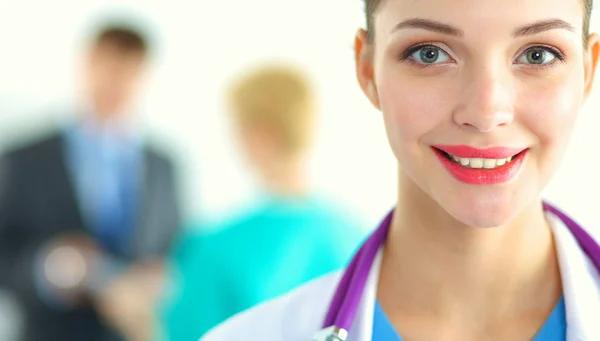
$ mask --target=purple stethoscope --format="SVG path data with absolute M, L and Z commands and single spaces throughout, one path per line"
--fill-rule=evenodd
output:
M 338 285 L 329 307 L 326 317 L 323 323 L 323 329 L 316 340 L 335 341 L 345 341 L 359 305 L 371 267 L 379 249 L 384 243 L 387 237 L 393 214 L 392 210 L 373 233 L 364 243 L 355 255 L 346 269 Z M 581 248 L 592 261 L 596 269 L 600 271 L 600 245 L 578 224 L 558 209 L 547 203 L 543 204 L 544 211 L 554 214 L 565 224 L 577 241 Z

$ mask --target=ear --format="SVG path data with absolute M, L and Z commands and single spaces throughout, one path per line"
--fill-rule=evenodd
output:
M 373 53 L 373 46 L 368 40 L 367 32 L 361 28 L 357 33 L 355 39 L 355 53 L 356 73 L 358 81 L 364 93 L 375 107 L 380 110 L 380 103 L 374 76 Z
M 588 42 L 588 47 L 587 51 L 584 56 L 585 88 L 585 94 L 584 92 L 585 99 L 587 99 L 592 89 L 595 74 L 598 63 L 598 59 L 600 58 L 600 36 L 595 33 L 589 35 Z

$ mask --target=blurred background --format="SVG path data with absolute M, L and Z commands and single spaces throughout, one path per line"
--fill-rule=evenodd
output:
M 153 231 L 145 240 L 148 248 L 132 255 L 106 251 L 107 256 L 88 255 L 87 243 L 100 237 L 79 238 L 82 231 L 69 226 L 63 232 L 43 237 L 12 235 L 3 242 L 22 246 L 2 255 L 20 257 L 18 262 L 47 275 L 32 286 L 36 294 L 51 286 L 50 301 L 63 300 L 50 308 L 69 321 L 94 321 L 99 327 L 117 331 L 101 340 L 196 339 L 202 331 L 190 330 L 201 321 L 185 321 L 181 326 L 163 327 L 178 319 L 172 309 L 207 311 L 209 307 L 179 307 L 170 303 L 159 309 L 167 317 L 152 317 L 151 338 L 113 321 L 120 316 L 105 306 L 115 303 L 97 288 L 107 283 L 105 278 L 118 279 L 109 295 L 126 298 L 134 284 L 159 279 L 166 282 L 168 303 L 186 297 L 186 288 L 199 286 L 215 269 L 195 268 L 198 259 L 216 257 L 214 253 L 193 251 L 214 243 L 223 246 L 223 236 L 198 237 L 196 230 L 227 227 L 223 217 L 256 217 L 250 208 L 265 191 L 263 181 L 240 146 L 227 98 L 227 89 L 256 64 L 293 64 L 304 70 L 314 104 L 315 122 L 306 159 L 306 187 L 335 204 L 337 212 L 350 212 L 361 222 L 346 244 L 355 245 L 394 204 L 397 166 L 389 150 L 380 114 L 370 105 L 355 81 L 352 43 L 356 30 L 364 24 L 361 0 L 150 1 L 0 0 L 0 151 L 9 154 L 49 135 L 81 117 L 77 106 L 88 93 L 81 87 L 83 70 L 89 67 L 88 52 L 102 20 L 118 17 L 145 37 L 147 72 L 140 76 L 141 94 L 127 110 L 135 113 L 135 126 L 157 149 L 156 165 L 163 170 L 165 187 L 146 193 L 146 199 L 164 190 L 174 209 L 160 216 L 172 215 L 172 221 L 164 221 L 165 226 L 178 226 L 165 235 Z M 567 156 L 545 196 L 600 236 L 600 218 L 597 213 L 600 162 L 588 153 L 598 144 L 600 89 L 597 85 L 579 120 Z M 47 274 L 60 271 L 62 262 L 48 260 L 67 259 L 71 269 L 63 276 L 81 282 L 79 264 L 102 263 L 102 278 L 85 290 L 92 291 L 94 311 L 73 313 L 66 307 L 84 305 L 68 291 L 74 288 Z M 43 303 L 25 303 L 18 297 L 32 292 L 2 295 L 0 306 L 0 340 L 19 340 L 29 308 Z M 25 186 L 27 190 L 52 191 L 44 186 L 56 176 L 55 169 L 42 170 L 31 152 L 25 156 L 14 156 L 7 168 L 21 176 L 10 181 L 28 183 L 27 166 L 35 167 L 37 180 Z M 255 294 L 243 304 L 222 313 L 223 317 L 288 289 L 329 269 L 307 270 L 263 295 Z M 32 203 L 41 211 L 39 221 L 66 225 L 71 220 L 44 213 L 45 203 Z M 63 331 L 44 326 L 45 334 L 31 335 L 24 340 L 55 340 L 48 335 Z M 331 269 L 340 266 L 352 250 L 347 246 L 331 263 Z M 95 340 L 80 330 L 78 336 L 67 336 L 56 340 Z M 16 226 L 28 220 L 17 215 L 4 225 Z M 592 30 L 599 30 L 600 13 L 593 13 Z M 19 208 L 19 200 L 4 204 L 11 213 Z M 9 288 L 21 285 L 15 279 L 0 283 Z M 273 223 L 273 216 L 262 212 L 261 218 Z M 143 264 L 120 277 L 133 264 Z M 185 277 L 189 272 L 197 274 L 198 280 Z M 21 255 L 26 247 L 35 247 L 29 254 Z M 161 270 L 154 272 L 158 258 Z M 26 256 L 38 252 L 44 256 Z M 58 198 L 50 196 L 47 204 Z M 144 310 L 137 306 L 130 311 Z
M 60 108 L 73 99 L 77 74 L 78 52 L 89 25 L 99 13 L 114 11 L 140 14 L 151 20 L 150 28 L 156 39 L 157 54 L 147 82 L 143 102 L 143 122 L 156 138 L 163 138 L 179 159 L 186 216 L 193 216 L 203 211 L 211 214 L 225 211 L 251 196 L 252 179 L 248 176 L 227 126 L 223 100 L 223 87 L 238 73 L 254 63 L 266 60 L 288 59 L 303 64 L 316 80 L 321 112 L 315 143 L 318 147 L 311 159 L 311 181 L 377 220 L 383 208 L 389 206 L 395 196 L 388 179 L 393 179 L 396 170 L 391 154 L 387 152 L 386 141 L 379 116 L 360 92 L 353 71 L 353 42 L 355 31 L 363 23 L 361 1 L 295 2 L 290 1 L 218 2 L 195 4 L 184 2 L 167 4 L 159 1 L 67 1 L 51 4 L 34 1 L 13 1 L 1 0 L 3 56 L 0 84 L 1 135 L 3 147 L 15 138 L 26 138 L 36 130 L 66 114 Z M 366 169 L 380 174 L 370 183 L 354 182 Z M 336 15 L 336 25 L 331 25 L 331 15 Z M 57 8 L 61 8 L 60 14 L 48 15 Z M 367 203 L 358 197 L 370 198 Z

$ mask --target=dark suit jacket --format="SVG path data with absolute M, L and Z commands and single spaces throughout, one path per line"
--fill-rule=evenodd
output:
M 63 134 L 57 134 L 7 153 L 0 163 L 0 285 L 5 286 L 16 295 L 26 314 L 26 329 L 23 341 L 96 341 L 119 340 L 115 333 L 105 326 L 92 307 L 68 310 L 52 308 L 42 300 L 35 286 L 34 275 L 34 264 L 40 247 L 56 236 L 68 232 L 87 232 L 91 230 L 87 227 L 80 211 L 73 182 L 70 178 L 65 155 Z M 180 218 L 173 167 L 170 161 L 153 148 L 144 146 L 144 179 L 139 202 L 137 224 L 131 252 L 120 259 L 128 261 L 154 256 L 163 256 L 167 253 L 180 226 Z

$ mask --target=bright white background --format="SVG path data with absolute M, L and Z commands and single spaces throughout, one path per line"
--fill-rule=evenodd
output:
M 363 23 L 361 0 L 264 0 L 138 1 L 0 0 L 0 147 L 20 136 L 26 136 L 65 114 L 50 110 L 70 101 L 73 95 L 79 40 L 86 24 L 94 13 L 105 7 L 139 11 L 156 23 L 160 51 L 148 85 L 148 94 L 144 100 L 144 118 L 150 130 L 170 145 L 178 156 L 187 215 L 217 214 L 236 206 L 250 197 L 253 183 L 230 135 L 221 97 L 223 88 L 231 76 L 253 62 L 279 58 L 290 59 L 308 67 L 320 88 L 321 115 L 315 151 L 311 165 L 313 184 L 364 215 L 371 222 L 375 222 L 394 203 L 396 166 L 388 147 L 380 117 L 360 92 L 354 77 L 352 46 L 354 33 Z M 582 114 L 567 157 L 545 196 L 576 217 L 581 223 L 600 231 L 600 199 L 600 163 L 597 157 L 600 144 L 600 83 Z

